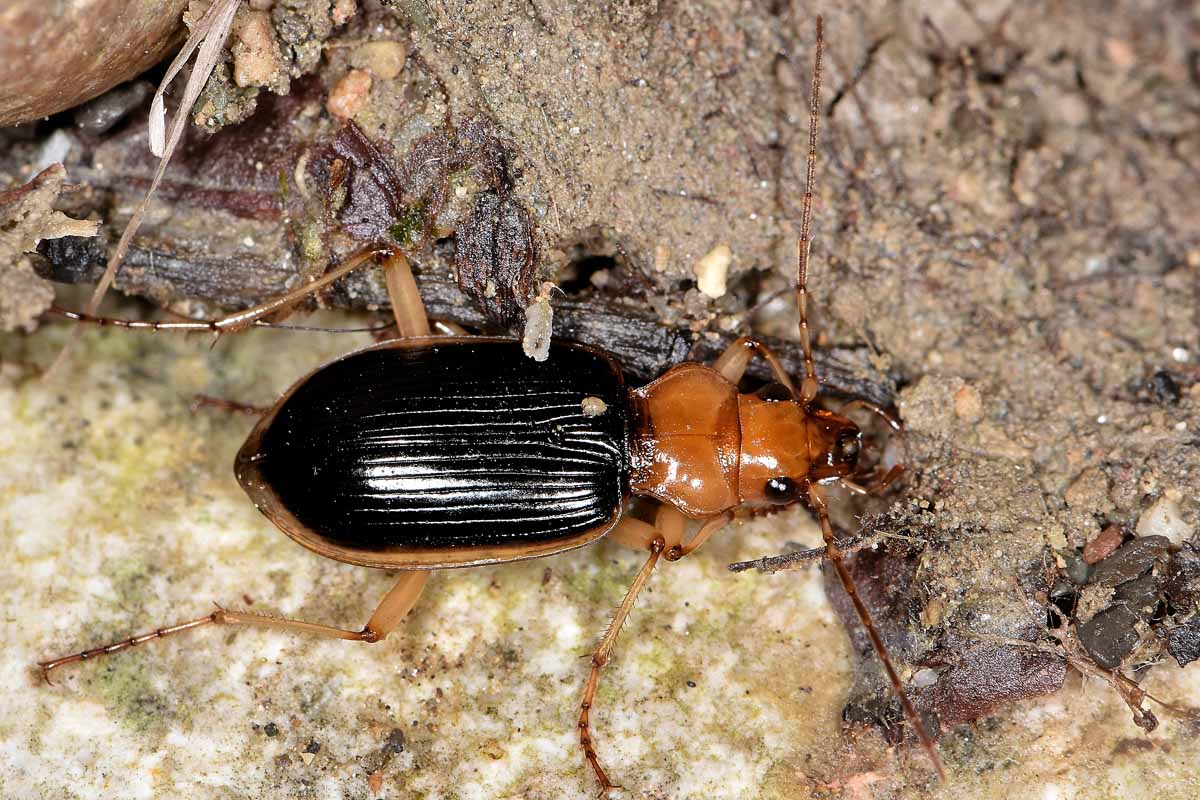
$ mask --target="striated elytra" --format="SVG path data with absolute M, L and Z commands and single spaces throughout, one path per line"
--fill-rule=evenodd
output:
M 615 523 L 629 490 L 631 421 L 630 398 L 618 365 L 606 354 L 588 347 L 556 343 L 547 362 L 529 360 L 510 339 L 458 338 L 390 342 L 345 356 L 302 379 L 261 419 L 238 454 L 234 468 L 239 481 L 259 509 L 301 544 L 335 559 L 366 566 L 419 567 L 464 566 L 545 555 L 585 544 L 606 533 Z M 605 405 L 604 414 L 586 413 L 597 397 Z

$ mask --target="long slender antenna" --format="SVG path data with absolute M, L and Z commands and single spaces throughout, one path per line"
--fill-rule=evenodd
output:
M 932 739 L 906 693 L 883 641 L 845 563 L 833 532 L 823 488 L 811 480 L 806 482 L 807 499 L 817 514 L 825 544 L 825 556 L 833 565 L 843 589 L 847 593 L 898 698 L 909 722 L 914 728 L 940 779 L 945 780 L 945 771 Z M 807 278 L 818 131 L 821 66 L 824 47 L 823 18 L 818 15 L 816 23 L 816 50 L 810 101 L 810 120 L 806 183 L 803 203 L 798 254 L 798 275 L 796 293 L 799 315 L 799 326 L 805 366 L 805 376 L 801 385 L 800 400 L 806 406 L 814 400 L 819 392 L 820 384 L 814 369 L 807 313 Z
M 799 316 L 799 327 L 805 367 L 805 376 L 802 383 L 800 400 L 806 405 L 814 400 L 819 391 L 819 381 L 816 376 L 812 354 L 807 312 L 807 276 L 810 245 L 813 193 L 814 188 L 819 117 L 819 97 L 821 78 L 821 67 L 824 48 L 823 17 L 818 16 L 816 22 L 816 51 L 810 98 L 810 119 L 805 192 L 803 200 L 800 235 L 798 246 L 798 273 L 796 293 Z
M 351 272 L 370 263 L 376 256 L 384 256 L 390 261 L 407 262 L 402 253 L 386 247 L 372 247 L 358 251 L 320 277 L 285 294 L 269 300 L 262 304 L 216 319 L 208 320 L 152 321 L 130 320 L 96 316 L 90 313 L 71 311 L 55 305 L 49 309 L 54 313 L 82 323 L 143 330 L 196 332 L 207 331 L 217 334 L 237 332 L 260 324 L 264 318 L 276 312 L 290 309 L 308 296 L 344 277 Z

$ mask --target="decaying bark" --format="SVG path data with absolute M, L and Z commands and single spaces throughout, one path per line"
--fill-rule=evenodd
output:
M 554 300 L 554 331 L 557 338 L 601 346 L 615 354 L 633 380 L 649 381 L 669 366 L 686 360 L 711 361 L 738 336 L 727 332 L 695 333 L 686 327 L 664 324 L 652 309 L 597 293 L 582 297 L 559 297 Z M 236 260 L 214 256 L 154 252 L 133 248 L 115 282 L 122 291 L 167 302 L 179 298 L 201 300 L 226 308 L 246 307 L 283 292 L 297 274 L 279 266 L 250 259 Z M 863 349 L 823 349 L 815 353 L 817 368 L 828 391 L 846 397 L 857 397 L 885 407 L 893 403 L 895 382 L 870 364 Z M 91 282 L 102 272 L 105 261 L 103 247 L 92 240 L 73 238 L 46 243 L 42 250 L 47 259 L 43 276 L 64 283 Z M 454 280 L 435 272 L 418 275 L 418 284 L 431 317 L 484 330 L 495 330 L 494 322 L 465 296 Z M 334 306 L 359 309 L 388 307 L 387 293 L 382 281 L 361 275 L 352 277 L 324 300 Z M 803 362 L 795 343 L 764 336 L 791 374 L 803 375 Z M 754 361 L 749 373 L 754 379 L 770 380 L 770 372 L 761 361 Z

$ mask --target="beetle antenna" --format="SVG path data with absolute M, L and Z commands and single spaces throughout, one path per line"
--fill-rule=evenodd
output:
M 818 16 L 816 22 L 816 48 L 810 98 L 810 119 L 805 192 L 803 199 L 798 255 L 796 296 L 799 315 L 799 327 L 805 367 L 805 376 L 801 385 L 799 400 L 806 406 L 815 400 L 820 388 L 813 361 L 807 311 L 807 277 L 811 235 L 812 208 L 819 120 L 819 99 L 822 59 L 824 47 L 823 18 Z M 817 513 L 825 544 L 825 556 L 833 565 L 844 590 L 851 599 L 860 622 L 864 628 L 910 723 L 914 728 L 940 779 L 945 780 L 945 770 L 928 731 L 908 697 L 890 658 L 887 648 L 874 623 L 869 610 L 861 599 L 834 535 L 823 489 L 810 479 L 801 491 Z
M 803 199 L 800 234 L 798 245 L 798 272 L 796 294 L 799 317 L 799 327 L 805 367 L 805 376 L 802 383 L 800 400 L 806 405 L 814 400 L 819 391 L 819 381 L 816 376 L 812 353 L 807 311 L 807 276 L 810 245 L 813 193 L 814 188 L 819 117 L 819 99 L 822 57 L 824 48 L 823 17 L 818 15 L 816 22 L 816 51 L 810 98 L 810 118 L 805 191 Z

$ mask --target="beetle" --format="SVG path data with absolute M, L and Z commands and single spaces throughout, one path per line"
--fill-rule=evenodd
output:
M 806 181 L 799 240 L 796 295 L 805 376 L 797 387 L 769 349 L 749 336 L 737 340 L 710 366 L 692 362 L 676 365 L 645 387 L 628 388 L 616 359 L 596 347 L 555 342 L 544 364 L 528 359 L 515 339 L 470 336 L 443 324 L 434 336 L 404 252 L 388 246 L 363 249 L 312 283 L 260 305 L 213 321 L 137 322 L 58 310 L 76 321 L 143 329 L 232 333 L 263 322 L 355 270 L 382 260 L 399 337 L 335 359 L 298 381 L 262 415 L 235 458 L 234 475 L 257 508 L 291 539 L 317 554 L 354 565 L 403 571 L 361 630 L 219 609 L 210 614 L 39 664 L 46 678 L 59 668 L 209 625 L 262 626 L 368 643 L 384 640 L 414 607 L 432 571 L 548 556 L 588 544 L 606 535 L 647 555 L 592 655 L 578 713 L 578 734 L 584 757 L 605 791 L 615 786 L 600 762 L 590 725 L 597 689 L 627 615 L 660 561 L 674 562 L 692 553 L 740 512 L 803 503 L 817 513 L 828 557 L 857 611 L 907 715 L 940 775 L 942 768 L 925 727 L 910 702 L 842 558 L 830 521 L 825 486 L 840 482 L 863 492 L 885 486 L 900 472 L 860 469 L 863 434 L 853 420 L 818 406 L 820 383 L 814 369 L 808 317 L 807 277 L 815 174 L 823 27 L 818 17 Z M 757 393 L 741 393 L 737 385 L 754 357 L 764 358 L 777 381 Z M 622 513 L 634 495 L 659 503 L 653 524 Z M 870 475 L 873 487 L 856 483 Z M 701 522 L 689 536 L 688 522 Z

